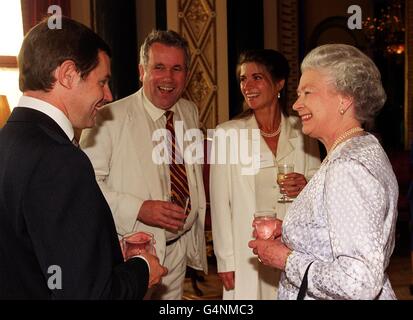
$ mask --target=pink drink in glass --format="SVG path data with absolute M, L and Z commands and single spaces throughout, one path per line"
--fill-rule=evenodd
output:
M 154 246 L 155 242 L 153 234 L 145 232 L 137 232 L 132 234 L 124 236 L 122 240 L 124 254 L 133 252 L 133 254 L 138 254 L 145 251 L 152 254 L 156 254 L 155 248 Z
M 270 212 L 256 212 L 254 215 L 254 220 L 253 224 L 257 234 L 257 239 L 274 239 L 275 237 L 275 232 L 277 224 L 276 221 L 276 212 L 272 212 L 268 211 Z

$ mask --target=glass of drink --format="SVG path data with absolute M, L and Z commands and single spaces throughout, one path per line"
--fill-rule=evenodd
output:
M 175 195 L 171 194 L 168 196 L 166 201 L 168 201 L 177 205 L 178 205 L 185 209 L 184 210 L 185 214 L 187 215 L 189 214 L 188 209 L 188 207 L 190 199 L 189 197 L 184 197 L 182 201 L 182 204 L 181 202 Z
M 137 232 L 129 234 L 123 236 L 121 241 L 123 254 L 126 260 L 129 256 L 138 255 L 143 252 L 147 252 L 156 255 L 155 245 L 155 240 L 152 233 L 144 232 Z
M 279 164 L 278 166 L 277 179 L 277 183 L 281 186 L 281 182 L 285 179 L 285 176 L 286 174 L 294 172 L 294 165 L 292 164 Z M 280 192 L 282 195 L 278 200 L 279 203 L 286 203 L 294 201 L 286 195 L 285 192 L 281 191 L 281 187 L 280 188 Z
M 275 233 L 277 225 L 276 220 L 277 216 L 276 212 L 272 211 L 259 211 L 254 213 L 254 217 L 253 226 L 255 229 L 257 235 L 257 239 L 263 239 L 265 240 L 270 239 L 274 239 L 275 237 Z
M 182 207 L 184 209 L 184 213 L 186 216 L 183 220 L 183 223 L 186 223 L 187 215 L 188 216 L 190 212 L 188 212 L 189 206 L 190 197 L 183 197 L 185 198 L 181 201 L 184 203 L 181 203 L 176 196 L 171 193 L 168 197 L 167 195 L 167 200 L 165 201 L 168 201 L 172 203 Z

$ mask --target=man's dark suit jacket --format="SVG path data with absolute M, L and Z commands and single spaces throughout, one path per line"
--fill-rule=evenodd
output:
M 75 147 L 54 120 L 39 111 L 20 107 L 14 109 L 5 127 L 0 130 L 0 299 L 140 299 L 145 295 L 148 282 L 148 268 L 146 262 L 139 258 L 130 259 L 124 264 L 111 212 L 96 182 L 93 168 L 87 156 L 79 149 Z M 61 289 L 54 288 L 59 285 L 57 266 L 61 271 Z

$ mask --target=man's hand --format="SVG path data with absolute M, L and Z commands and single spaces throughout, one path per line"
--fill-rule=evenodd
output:
M 150 226 L 159 227 L 173 232 L 177 232 L 178 230 L 183 228 L 186 217 L 185 213 L 183 208 L 171 202 L 166 201 L 154 200 L 146 200 L 142 205 L 139 211 L 138 216 L 138 220 Z
M 229 271 L 231 272 L 218 272 L 218 275 L 221 279 L 223 283 L 224 287 L 227 291 L 230 290 L 234 289 L 235 285 L 235 272 L 233 271 Z
M 150 271 L 148 287 L 149 288 L 153 287 L 154 285 L 158 284 L 163 276 L 167 275 L 168 271 L 169 270 L 161 265 L 160 265 L 158 257 L 146 252 L 142 252 L 140 255 L 145 258 L 148 262 L 150 267 Z

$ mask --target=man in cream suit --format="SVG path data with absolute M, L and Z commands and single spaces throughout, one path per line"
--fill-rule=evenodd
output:
M 190 199 L 190 213 L 186 216 L 182 205 L 177 205 L 169 201 L 170 187 L 170 172 L 168 164 L 156 164 L 152 156 L 154 148 L 158 142 L 152 140 L 153 134 L 166 126 L 165 111 L 173 111 L 175 124 L 181 121 L 184 130 L 198 128 L 198 111 L 195 105 L 181 97 L 187 79 L 190 57 L 187 41 L 173 31 L 154 31 L 149 34 L 141 48 L 139 71 L 143 87 L 136 93 L 106 106 L 100 111 L 97 128 L 82 132 L 81 146 L 90 159 L 94 167 L 97 180 L 111 208 L 116 224 L 118 234 L 122 235 L 139 230 L 153 233 L 156 241 L 156 251 L 161 263 L 167 267 L 169 272 L 162 282 L 150 295 L 150 299 L 181 299 L 183 291 L 183 283 L 187 264 L 195 269 L 207 271 L 207 266 L 204 233 L 204 221 L 206 204 L 202 176 L 202 169 L 200 165 L 185 163 Z

